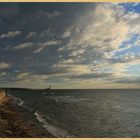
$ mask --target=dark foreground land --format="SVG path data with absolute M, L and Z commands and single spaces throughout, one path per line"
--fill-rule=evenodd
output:
M 0 91 L 0 137 L 3 138 L 21 138 L 40 137 L 38 138 L 45 137 L 54 137 L 50 134 L 45 132 L 35 124 L 34 119 L 35 118 L 31 119 L 28 115 L 27 112 L 18 106 L 14 103 L 12 101 L 12 97 L 6 96 L 8 95 L 3 95 L 3 91 Z

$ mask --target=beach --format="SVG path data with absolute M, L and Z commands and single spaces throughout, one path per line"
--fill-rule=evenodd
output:
M 36 122 L 35 118 L 34 118 L 31 116 L 29 114 L 27 111 L 19 106 L 14 102 L 13 103 L 13 98 L 10 96 L 6 95 L 4 91 L 0 91 L 0 133 L 1 131 L 0 136 L 2 138 L 30 138 L 34 137 L 35 138 L 40 137 L 38 138 L 45 137 L 55 137 L 48 133 L 37 125 Z M 30 116 L 31 117 L 33 118 L 31 120 Z

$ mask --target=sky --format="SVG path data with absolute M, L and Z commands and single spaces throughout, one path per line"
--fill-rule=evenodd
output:
M 69 2 L 65 3 L 0 3 L 0 87 L 45 88 L 47 88 L 50 84 L 53 88 L 84 89 L 92 89 L 140 88 L 140 3 L 74 3 Z

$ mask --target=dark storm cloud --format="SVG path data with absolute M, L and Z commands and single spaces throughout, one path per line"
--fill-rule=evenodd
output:
M 0 3 L 0 15 L 1 19 L 5 20 L 9 20 L 17 16 L 19 12 L 19 8 L 17 3 Z
M 21 3 L 9 4 L 1 3 L 0 6 L 1 10 L 0 14 L 2 21 L 0 31 L 0 35 L 2 39 L 1 42 L 0 49 L 1 53 L 0 58 L 1 61 L 5 60 L 7 62 L 12 63 L 12 67 L 9 68 L 9 72 L 13 72 L 18 70 L 21 71 L 27 71 L 38 74 L 43 73 L 49 74 L 62 72 L 64 71 L 62 68 L 58 69 L 54 69 L 52 66 L 60 60 L 59 55 L 57 52 L 57 46 L 60 47 L 60 41 L 55 42 L 60 35 L 62 35 L 64 28 L 65 27 L 69 26 L 78 15 L 82 9 L 86 11 L 86 7 L 80 4 L 76 4 L 73 8 L 73 4 L 69 4 L 65 3 L 63 6 L 59 3 L 38 3 L 40 4 L 32 3 Z M 40 52 L 38 51 L 43 50 L 42 54 L 35 54 L 32 52 Z M 74 7 L 77 8 L 78 13 L 73 12 Z M 55 46 L 49 47 L 47 46 L 54 43 Z M 20 36 L 16 36 L 16 33 L 18 34 L 20 32 Z M 12 38 L 7 38 L 11 36 Z M 15 32 L 19 30 L 19 32 Z

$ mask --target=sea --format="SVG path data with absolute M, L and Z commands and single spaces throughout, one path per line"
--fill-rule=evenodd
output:
M 140 90 L 138 89 L 90 89 L 90 90 L 66 89 L 35 90 L 23 89 L 7 89 L 7 93 L 14 97 L 17 101 L 18 105 L 25 108 L 31 112 L 36 118 L 36 119 L 45 130 L 49 132 L 56 137 L 61 137 L 68 138 L 66 137 L 87 138 L 93 138 L 112 137 L 116 138 L 123 137 L 140 137 Z

